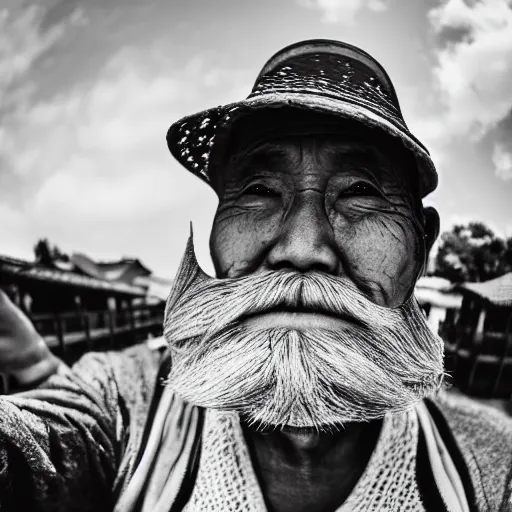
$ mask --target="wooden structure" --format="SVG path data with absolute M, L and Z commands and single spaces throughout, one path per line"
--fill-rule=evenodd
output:
M 512 398 L 512 272 L 489 281 L 480 283 L 466 283 L 458 287 L 463 296 L 462 305 L 458 312 L 450 311 L 441 326 L 440 333 L 445 342 L 446 369 L 452 376 L 454 385 L 466 394 L 481 398 L 508 399 Z
M 429 324 L 433 331 L 438 332 L 440 324 L 445 320 L 446 316 L 452 314 L 460 309 L 462 301 L 462 294 L 455 289 L 454 284 L 445 279 L 433 276 L 426 276 L 420 278 L 416 284 L 415 295 L 426 316 Z
M 162 334 L 164 307 L 164 300 L 147 296 L 147 288 L 128 284 L 122 281 L 109 281 L 81 273 L 74 267 L 70 270 L 64 270 L 56 266 L 46 267 L 34 263 L 1 256 L 0 261 L 0 286 L 31 320 L 52 351 L 70 364 L 87 351 L 121 348 Z
M 86 275 L 102 280 L 119 283 L 134 285 L 137 278 L 152 276 L 152 272 L 137 259 L 129 258 L 123 258 L 119 260 L 107 262 L 96 262 L 84 254 L 80 253 L 74 253 L 69 258 L 75 269 Z

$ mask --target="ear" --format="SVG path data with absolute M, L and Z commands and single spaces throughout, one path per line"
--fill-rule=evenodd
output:
M 426 252 L 426 259 L 428 257 L 433 245 L 439 234 L 440 226 L 440 218 L 438 213 L 436 209 L 430 206 L 423 209 L 424 219 L 425 246 Z

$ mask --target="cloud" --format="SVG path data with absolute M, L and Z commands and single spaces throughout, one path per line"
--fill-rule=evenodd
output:
M 170 124 L 185 114 L 220 103 L 227 97 L 232 100 L 246 82 L 243 70 L 234 72 L 213 64 L 210 57 L 197 57 L 180 69 L 167 59 L 165 52 L 125 48 L 112 57 L 93 84 L 83 84 L 41 102 L 26 103 L 10 116 L 2 134 L 5 144 L 0 146 L 0 160 L 3 164 L 2 178 L 11 175 L 10 186 L 0 188 L 0 199 L 11 208 L 23 208 L 22 222 L 17 224 L 26 245 L 31 236 L 30 248 L 37 237 L 46 236 L 67 251 L 81 250 L 101 258 L 115 258 L 125 254 L 140 257 L 158 272 L 171 276 L 179 262 L 189 229 L 189 221 L 194 220 L 199 262 L 210 272 L 208 238 L 217 198 L 209 188 L 182 168 L 168 152 L 164 137 Z M 14 253 L 19 254 L 19 245 L 11 244 Z
M 83 12 L 78 9 L 72 11 L 66 19 L 42 31 L 41 24 L 45 14 L 45 9 L 37 5 L 20 6 L 19 2 L 13 2 L 11 6 L 0 9 L 0 200 L 0 238 L 2 242 L 2 250 L 10 254 L 29 257 L 35 235 L 23 204 L 19 200 L 19 191 L 23 186 L 23 178 L 13 170 L 12 155 L 18 154 L 17 168 L 23 169 L 32 158 L 33 151 L 24 140 L 18 140 L 15 132 L 12 128 L 17 124 L 22 124 L 37 86 L 33 82 L 31 75 L 33 68 L 61 41 L 69 26 L 81 23 L 83 19 Z
M 63 36 L 65 28 L 64 24 L 55 25 L 43 34 L 39 29 L 39 25 L 43 17 L 44 11 L 35 4 L 16 12 L 5 9 L 0 11 L 0 88 L 6 88 L 30 69 L 34 62 L 50 48 Z
M 77 8 L 70 11 L 68 16 L 60 21 L 49 26 L 45 29 L 41 28 L 46 11 L 43 7 L 36 5 L 21 6 L 13 5 L 10 9 L 6 8 L 0 10 L 0 182 L 0 199 L 9 202 L 18 202 L 23 185 L 22 177 L 25 169 L 33 166 L 37 153 L 37 144 L 33 145 L 28 144 L 30 138 L 23 137 L 26 133 L 24 128 L 30 129 L 31 117 L 38 114 L 32 111 L 32 105 L 38 91 L 37 69 L 47 64 L 46 57 L 57 48 L 70 28 L 81 24 L 85 19 L 83 11 Z
M 434 31 L 443 42 L 442 46 L 435 51 L 436 64 L 433 71 L 437 93 L 442 104 L 441 112 L 436 112 L 436 117 L 430 119 L 425 129 L 431 139 L 443 139 L 447 142 L 454 137 L 468 136 L 475 140 L 479 139 L 506 117 L 512 108 L 512 7 L 510 0 L 481 0 L 472 2 L 460 0 L 444 0 L 441 5 L 429 11 L 429 21 Z
M 18 107 L 35 89 L 34 84 L 27 83 L 27 77 L 32 69 L 61 41 L 70 27 L 83 25 L 86 21 L 84 13 L 80 8 L 73 9 L 66 18 L 54 24 L 43 30 L 41 26 L 46 12 L 44 8 L 35 4 L 22 7 L 7 9 L 0 9 L 0 94 L 2 98 L 0 105 L 0 114 L 4 113 L 13 107 Z
M 35 242 L 30 223 L 28 223 L 23 211 L 20 211 L 8 205 L 0 203 L 0 240 L 2 240 L 1 254 L 30 258 L 32 251 L 32 246 Z
M 375 12 L 383 12 L 387 10 L 388 8 L 388 4 L 383 0 L 368 0 L 367 4 L 367 8 L 372 11 Z
M 330 24 L 340 23 L 349 25 L 354 23 L 356 15 L 361 11 L 367 9 L 376 12 L 381 12 L 386 10 L 388 5 L 387 0 L 299 0 L 300 4 L 306 7 L 318 10 L 322 12 L 322 22 Z
M 140 257 L 157 272 L 171 276 L 180 260 L 189 229 L 189 220 L 194 221 L 198 259 L 207 271 L 212 271 L 208 248 L 208 237 L 217 199 L 209 188 L 184 170 L 169 154 L 165 141 L 165 134 L 170 124 L 182 115 L 218 104 L 250 90 L 250 84 L 243 69 L 232 70 L 207 54 L 190 59 L 186 65 L 179 67 L 168 58 L 168 41 L 157 39 L 145 46 L 121 47 L 88 82 L 75 82 L 72 88 L 58 90 L 58 78 L 53 84 L 53 95 L 38 96 L 40 69 L 45 68 L 45 77 L 52 76 L 47 70 L 72 28 L 82 26 L 86 21 L 83 11 L 73 10 L 63 19 L 44 30 L 40 28 L 45 15 L 43 7 L 31 6 L 0 10 L 0 191 L 0 235 L 3 253 L 26 258 L 31 258 L 33 244 L 39 237 L 48 237 L 65 251 L 84 251 L 97 258 L 111 259 L 126 255 Z
M 495 168 L 495 175 L 499 178 L 506 181 L 512 180 L 512 152 L 503 145 L 499 143 L 495 143 L 493 151 L 492 158 Z
M 37 104 L 26 110 L 16 126 L 11 125 L 11 150 L 7 156 L 12 171 L 26 179 L 27 195 L 32 197 L 32 205 L 43 215 L 49 215 L 57 220 L 59 211 L 68 211 L 66 221 L 84 219 L 92 223 L 103 219 L 130 218 L 166 211 L 171 203 L 175 208 L 188 200 L 187 188 L 189 175 L 172 159 L 166 147 L 165 135 L 170 124 L 189 111 L 187 104 L 198 103 L 197 99 L 204 91 L 204 66 L 190 65 L 179 71 L 167 62 L 165 66 L 149 70 L 143 54 L 125 50 L 114 56 L 103 70 L 101 79 L 88 88 L 80 88 L 57 96 L 46 102 Z M 226 83 L 219 80 L 215 84 L 222 88 Z

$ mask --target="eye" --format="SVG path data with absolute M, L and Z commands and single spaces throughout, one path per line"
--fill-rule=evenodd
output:
M 372 185 L 366 182 L 358 182 L 353 184 L 346 189 L 342 193 L 341 191 L 340 197 L 360 197 L 369 196 L 378 197 L 382 197 L 381 193 Z
M 279 192 L 265 185 L 261 184 L 253 184 L 246 188 L 243 192 L 244 195 L 250 195 L 262 197 L 279 197 Z

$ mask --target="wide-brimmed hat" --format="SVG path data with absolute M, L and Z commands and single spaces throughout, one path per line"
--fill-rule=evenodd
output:
M 263 110 L 268 110 L 277 119 L 283 107 L 303 110 L 339 117 L 340 123 L 353 120 L 369 128 L 377 128 L 401 141 L 414 157 L 416 164 L 417 181 L 421 197 L 425 196 L 436 188 L 438 180 L 436 169 L 425 146 L 410 132 L 403 118 L 394 86 L 383 67 L 372 57 L 361 49 L 342 42 L 326 40 L 311 40 L 294 44 L 283 49 L 270 58 L 261 71 L 250 94 L 245 100 L 213 108 L 183 118 L 172 125 L 167 134 L 168 147 L 175 158 L 187 169 L 211 185 L 216 158 L 224 152 L 238 121 Z

